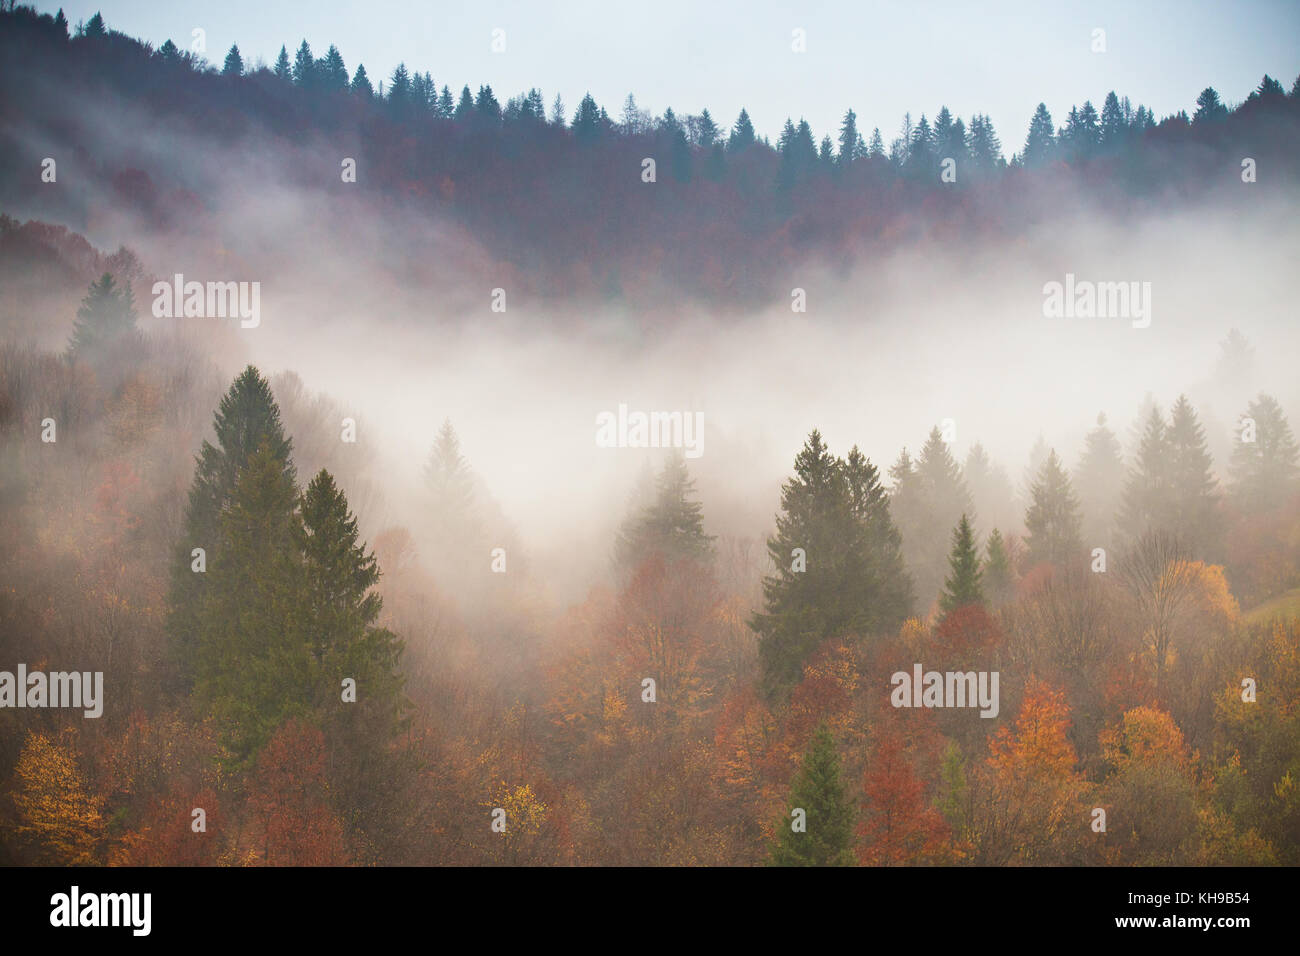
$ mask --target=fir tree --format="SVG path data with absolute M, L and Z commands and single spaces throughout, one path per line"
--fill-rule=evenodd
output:
M 771 851 L 770 866 L 849 866 L 853 864 L 851 845 L 853 812 L 841 778 L 839 757 L 829 731 L 823 723 L 816 730 L 793 782 L 789 799 L 791 810 L 777 829 L 777 840 Z M 795 809 L 803 809 L 803 832 L 797 832 Z
M 1219 496 L 1211 456 L 1207 447 L 1204 430 L 1186 396 L 1181 394 L 1172 410 L 1167 442 L 1169 489 L 1167 530 L 1186 543 L 1195 557 L 1207 557 L 1217 546 L 1220 536 Z
M 755 134 L 753 126 L 747 111 L 742 108 L 728 139 L 728 151 L 737 152 L 755 144 Z
M 982 582 L 990 603 L 996 608 L 1008 603 L 1014 596 L 1014 574 L 1010 557 L 1000 530 L 995 528 L 991 533 L 986 544 L 986 554 L 982 570 Z
M 286 46 L 282 45 L 281 50 L 277 58 L 274 70 L 275 76 L 281 80 L 292 81 L 293 77 L 293 69 L 288 55 Z
M 1031 502 L 1025 517 L 1027 561 L 1030 567 L 1045 562 L 1064 567 L 1078 560 L 1081 550 L 1079 504 L 1071 486 L 1070 480 L 1054 450 L 1051 450 L 1031 491 Z
M 632 571 L 652 555 L 658 555 L 670 561 L 681 559 L 705 562 L 712 557 L 714 537 L 704 534 L 701 502 L 692 500 L 694 486 L 681 451 L 674 451 L 668 458 L 658 478 L 653 502 L 628 519 L 616 541 L 616 559 L 623 571 Z
M 293 69 L 293 80 L 296 85 L 305 89 L 315 88 L 315 81 L 316 65 L 308 42 L 304 39 L 295 55 Z
M 959 523 L 952 533 L 952 547 L 949 559 L 950 574 L 945 580 L 945 588 L 939 600 L 941 612 L 947 613 L 964 606 L 975 604 L 984 604 L 983 579 L 978 547 L 967 515 L 963 514 Z
M 187 504 L 183 534 L 175 555 L 169 598 L 169 626 L 173 664 L 183 684 L 192 680 L 194 664 L 193 658 L 199 627 L 199 605 L 208 588 L 208 572 L 194 571 L 193 549 L 203 548 L 205 565 L 210 571 L 222 549 L 221 514 L 228 508 L 240 474 L 254 454 L 264 443 L 292 480 L 291 442 L 283 433 L 279 411 L 267 382 L 253 366 L 249 366 L 237 377 L 219 404 L 214 418 L 215 444 L 204 441 L 196 460 L 196 469 Z
M 1296 481 L 1300 475 L 1300 451 L 1281 406 L 1271 395 L 1262 394 L 1250 402 L 1234 434 L 1234 445 L 1231 465 L 1232 495 L 1241 510 L 1248 513 L 1270 511 L 1286 503 L 1299 489 Z
M 232 45 L 225 58 L 223 67 L 222 74 L 226 76 L 242 76 L 244 72 L 244 65 L 243 60 L 237 45 Z
M 1021 157 L 1022 164 L 1028 167 L 1043 165 L 1051 158 L 1055 144 L 1055 130 L 1051 116 L 1044 103 L 1039 103 L 1033 115 Z
M 1105 414 L 1098 414 L 1096 427 L 1089 431 L 1085 439 L 1085 447 L 1074 475 L 1074 484 L 1080 500 L 1083 535 L 1089 547 L 1113 548 L 1116 522 L 1123 496 L 1125 475 L 1120 443 L 1114 432 L 1107 427 Z
M 118 286 L 111 273 L 104 273 L 99 280 L 92 282 L 78 310 L 68 348 L 71 355 L 93 361 L 104 357 L 112 346 L 135 331 L 136 315 L 132 290 L 129 285 Z
M 1159 408 L 1152 403 L 1146 413 L 1145 421 L 1125 486 L 1121 514 L 1121 522 L 1126 540 L 1137 540 L 1147 529 L 1167 527 L 1169 485 L 1167 428 Z
M 350 87 L 351 92 L 365 100 L 371 100 L 374 96 L 374 90 L 363 64 L 359 64 L 351 82 Z

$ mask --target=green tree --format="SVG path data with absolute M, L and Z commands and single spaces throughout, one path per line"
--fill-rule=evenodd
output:
M 840 761 L 830 732 L 823 723 L 815 732 L 792 784 L 789 800 L 791 810 L 778 827 L 777 840 L 772 848 L 769 863 L 775 866 L 852 866 L 852 807 L 846 795 L 840 772 Z M 796 809 L 803 810 L 804 832 L 796 832 Z
M 288 81 L 293 80 L 293 71 L 286 47 L 282 45 L 281 50 L 277 58 L 274 69 L 274 73 L 277 78 Z
M 118 286 L 111 273 L 104 273 L 99 280 L 92 283 L 78 310 L 68 348 L 71 355 L 93 361 L 103 358 L 112 346 L 135 331 L 136 315 L 133 294 L 129 285 Z
M 755 143 L 755 132 L 749 116 L 746 110 L 742 108 L 728 139 L 728 151 L 737 152 Z
M 1281 406 L 1272 396 L 1263 393 L 1250 402 L 1235 432 L 1231 468 L 1233 498 L 1241 510 L 1250 513 L 1272 510 L 1288 501 L 1297 491 L 1297 479 L 1300 474 L 1300 451 Z
M 296 85 L 305 89 L 313 88 L 315 84 L 316 63 L 308 43 L 304 38 L 295 55 L 293 69 L 293 80 Z
M 171 638 L 171 653 L 177 676 L 187 685 L 192 678 L 199 621 L 199 606 L 207 589 L 207 576 L 222 548 L 221 515 L 232 498 L 240 474 L 254 454 L 264 443 L 293 480 L 290 439 L 284 435 L 279 412 L 267 380 L 251 364 L 236 378 L 218 406 L 214 418 L 215 443 L 204 440 L 197 457 L 195 474 L 188 498 L 183 532 L 174 560 L 169 599 L 168 627 Z M 203 548 L 207 571 L 200 573 L 194 570 L 193 550 Z
M 945 580 L 945 588 L 939 599 L 940 608 L 945 614 L 958 608 L 973 604 L 984 604 L 983 577 L 978 549 L 973 530 L 967 516 L 963 514 L 952 534 L 952 547 L 949 559 L 950 573 Z
M 1167 428 L 1159 408 L 1153 402 L 1148 409 L 1135 456 L 1126 481 L 1121 510 L 1121 524 L 1127 539 L 1134 540 L 1150 529 L 1167 527 L 1168 498 L 1169 490 Z
M 1021 157 L 1022 164 L 1028 167 L 1043 165 L 1051 158 L 1055 145 L 1055 129 L 1051 116 L 1044 103 L 1039 103 L 1033 115 Z
M 1203 428 L 1186 396 L 1181 395 L 1172 409 L 1167 439 L 1169 490 L 1168 504 L 1169 512 L 1167 529 L 1186 543 L 1195 557 L 1207 557 L 1217 550 L 1220 538 L 1219 491 Z
M 1044 464 L 1031 490 L 1032 499 L 1025 518 L 1027 534 L 1026 545 L 1027 559 L 1030 566 L 1045 562 L 1063 566 L 1078 560 L 1081 552 L 1079 505 L 1069 480 L 1053 448 Z
M 237 45 L 233 44 L 225 57 L 222 74 L 228 76 L 243 76 L 244 68 L 243 60 Z
M 982 583 L 990 601 L 995 608 L 1009 602 L 1014 596 L 1014 586 L 1015 582 L 1011 559 L 1001 532 L 995 528 L 991 533 L 986 544 L 986 555 L 982 569 Z
M 687 559 L 706 563 L 713 554 L 713 537 L 704 533 L 701 503 L 692 499 L 695 491 L 694 481 L 690 476 L 684 457 L 678 449 L 668 456 L 657 481 L 654 501 L 626 521 L 616 540 L 616 561 L 625 572 L 634 571 L 645 559 L 657 554 L 668 560 Z
M 374 90 L 363 64 L 359 64 L 350 85 L 350 89 L 353 94 L 357 95 L 366 100 L 372 99 L 374 95 Z

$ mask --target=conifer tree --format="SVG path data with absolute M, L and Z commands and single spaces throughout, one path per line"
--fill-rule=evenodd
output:
M 304 39 L 295 55 L 293 69 L 293 80 L 296 85 L 305 89 L 312 89 L 315 85 L 316 64 L 308 42 Z
M 1001 532 L 995 528 L 991 533 L 986 545 L 986 555 L 982 569 L 982 584 L 992 606 L 996 608 L 1008 603 L 1014 597 L 1014 575 L 1011 559 Z
M 225 58 L 222 71 L 222 74 L 228 76 L 241 76 L 244 72 L 244 65 L 242 57 L 236 43 L 232 45 Z
M 350 85 L 350 89 L 352 93 L 366 100 L 371 100 L 374 96 L 374 90 L 363 64 L 359 64 Z
M 728 151 L 737 152 L 755 144 L 755 134 L 753 126 L 747 111 L 742 108 L 728 139 Z
M 1120 443 L 1116 435 L 1107 427 L 1105 414 L 1098 414 L 1096 427 L 1087 433 L 1083 453 L 1074 475 L 1074 485 L 1080 500 L 1083 536 L 1089 548 L 1101 546 L 1109 549 L 1115 545 L 1114 533 L 1123 497 L 1125 474 Z
M 852 866 L 853 811 L 841 778 L 839 757 L 829 731 L 823 723 L 815 732 L 792 784 L 789 800 L 791 810 L 778 826 L 776 843 L 772 848 L 769 863 L 775 866 Z M 796 831 L 796 808 L 804 811 L 802 832 Z
M 174 560 L 170 592 L 168 625 L 172 641 L 171 653 L 178 675 L 185 684 L 192 679 L 201 600 L 208 587 L 207 577 L 222 549 L 221 515 L 231 501 L 239 476 L 253 455 L 264 443 L 292 480 L 295 476 L 290 458 L 292 443 L 283 433 L 279 411 L 267 381 L 251 364 L 236 378 L 218 406 L 214 419 L 215 445 L 205 439 L 196 460 L 196 470 L 186 509 L 184 531 Z M 205 571 L 196 572 L 193 549 L 203 548 Z
M 978 547 L 967 515 L 963 514 L 959 523 L 952 533 L 952 547 L 949 559 L 950 574 L 945 580 L 945 588 L 940 598 L 940 608 L 945 614 L 958 608 L 973 604 L 984 604 L 983 577 Z
M 78 310 L 68 348 L 71 355 L 93 361 L 103 357 L 110 347 L 135 331 L 136 315 L 132 290 L 129 285 L 118 286 L 111 274 L 105 272 L 98 281 L 92 282 Z
M 684 559 L 705 562 L 711 558 L 714 538 L 704 533 L 701 503 L 692 499 L 695 487 L 680 450 L 675 450 L 668 457 L 658 478 L 653 502 L 629 518 L 620 532 L 616 545 L 616 560 L 624 571 L 632 571 L 649 557 L 656 554 L 670 561 Z
M 1247 513 L 1257 513 L 1274 509 L 1286 503 L 1300 488 L 1296 479 L 1300 476 L 1300 452 L 1282 408 L 1272 396 L 1263 393 L 1250 402 L 1234 434 L 1234 446 L 1231 465 L 1232 494 L 1238 508 Z
M 1021 157 L 1022 164 L 1029 167 L 1042 165 L 1050 159 L 1055 145 L 1055 130 L 1051 116 L 1044 103 L 1039 103 L 1033 115 Z
M 1159 408 L 1152 403 L 1148 408 L 1135 454 L 1126 481 L 1121 510 L 1121 525 L 1126 540 L 1135 540 L 1147 530 L 1167 527 L 1169 485 L 1167 428 Z
M 1081 550 L 1079 504 L 1071 486 L 1070 480 L 1053 448 L 1049 454 L 1031 491 L 1031 502 L 1025 517 L 1027 561 L 1030 567 L 1045 562 L 1064 567 L 1080 558 Z
M 1167 436 L 1169 488 L 1169 516 L 1167 530 L 1186 544 L 1195 557 L 1205 557 L 1217 549 L 1220 537 L 1219 492 L 1203 428 L 1186 396 L 1181 394 L 1172 410 Z
M 292 81 L 293 77 L 293 71 L 286 46 L 282 44 L 281 50 L 277 58 L 274 69 L 274 73 L 277 78 L 287 81 Z

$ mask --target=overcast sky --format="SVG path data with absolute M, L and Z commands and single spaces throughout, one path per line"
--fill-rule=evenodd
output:
M 807 117 L 817 137 L 836 132 L 846 108 L 854 108 L 865 137 L 878 125 L 888 144 L 906 111 L 933 116 L 942 104 L 967 120 L 976 110 L 991 115 L 1008 157 L 1022 145 L 1031 113 L 1041 99 L 1060 126 L 1070 106 L 1090 98 L 1099 107 L 1109 89 L 1151 107 L 1160 116 L 1187 108 L 1206 85 L 1214 86 L 1228 104 L 1241 101 L 1267 72 L 1289 89 L 1300 70 L 1300 4 L 1293 0 L 1241 3 L 1182 0 L 1178 2 L 1001 2 L 955 3 L 895 2 L 779 3 L 761 0 L 740 2 L 571 0 L 456 4 L 391 0 L 331 2 L 72 0 L 61 5 L 73 25 L 101 10 L 110 27 L 159 45 L 168 38 L 187 48 L 194 28 L 206 30 L 207 58 L 218 64 L 235 41 L 246 60 L 273 63 L 282 43 L 292 52 L 305 37 L 318 57 L 336 43 L 351 74 L 361 61 L 374 81 L 387 77 L 398 62 L 432 75 L 438 87 L 490 84 L 500 100 L 538 85 L 549 105 L 558 91 L 570 115 L 586 90 L 616 118 L 629 91 L 655 115 L 670 106 L 678 113 L 697 113 L 706 106 L 719 124 L 729 127 L 743 105 L 760 131 L 775 140 L 786 117 Z M 792 30 L 806 31 L 806 53 L 792 52 Z M 1106 53 L 1091 52 L 1095 28 L 1105 30 Z M 505 52 L 492 53 L 492 31 L 505 30 Z M 38 9 L 51 12 L 61 4 L 39 2 Z

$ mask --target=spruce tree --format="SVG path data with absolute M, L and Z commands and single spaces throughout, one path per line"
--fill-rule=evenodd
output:
M 947 613 L 963 606 L 986 603 L 983 588 L 983 573 L 973 530 L 967 516 L 963 514 L 952 534 L 952 546 L 949 558 L 950 573 L 945 580 L 945 587 L 939 601 L 941 612 Z
M 865 561 L 859 585 L 860 597 L 866 608 L 866 626 L 873 631 L 895 632 L 911 612 L 913 601 L 912 583 L 903 558 L 901 536 L 892 519 L 889 496 L 880 481 L 878 469 L 854 445 L 844 462 L 844 472 L 848 487 L 850 512 L 863 534 Z
M 791 809 L 777 829 L 777 839 L 771 850 L 769 864 L 776 866 L 852 866 L 853 811 L 841 778 L 839 757 L 829 731 L 823 723 L 815 732 L 792 784 L 789 800 Z M 802 832 L 795 831 L 796 809 L 804 810 Z
M 295 55 L 293 69 L 293 80 L 296 85 L 305 89 L 315 88 L 315 81 L 316 65 L 308 42 L 304 39 Z
M 307 713 L 315 701 L 312 661 L 311 609 L 300 548 L 301 527 L 292 468 L 277 454 L 270 441 L 264 440 L 239 472 L 229 501 L 219 518 L 219 547 L 208 568 L 206 585 L 197 601 L 197 631 L 193 657 L 195 700 L 218 720 L 223 740 L 236 766 L 246 766 L 285 718 Z
M 222 74 L 228 76 L 242 76 L 244 72 L 244 65 L 242 57 L 236 43 L 232 45 L 225 58 L 222 71 Z
M 1080 500 L 1083 536 L 1089 548 L 1101 546 L 1108 549 L 1114 546 L 1114 532 L 1123 497 L 1125 474 L 1120 443 L 1116 435 L 1107 427 L 1105 414 L 1099 414 L 1096 427 L 1087 433 L 1083 453 L 1074 475 L 1074 485 Z
M 1166 529 L 1186 544 L 1194 556 L 1204 558 L 1217 552 L 1220 536 L 1219 491 L 1203 428 L 1186 396 L 1181 394 L 1172 410 L 1167 437 L 1169 488 L 1169 522 Z
M 282 45 L 281 50 L 277 58 L 274 69 L 274 73 L 277 78 L 287 81 L 292 81 L 293 77 L 293 71 L 286 47 Z
M 106 356 L 111 347 L 135 331 L 136 315 L 132 290 L 129 285 L 118 286 L 111 273 L 104 273 L 99 280 L 92 282 L 78 310 L 68 348 L 70 354 L 93 362 Z
M 1121 524 L 1125 540 L 1138 540 L 1146 530 L 1168 527 L 1169 472 L 1167 429 L 1159 407 L 1151 403 L 1148 408 L 1132 465 L 1126 480 L 1121 509 Z
M 1272 510 L 1286 503 L 1299 489 L 1297 480 L 1300 475 L 1300 452 L 1282 408 L 1272 396 L 1263 393 L 1250 402 L 1235 432 L 1231 469 L 1233 498 L 1238 508 L 1247 513 L 1258 513 Z
M 1000 530 L 995 528 L 991 533 L 986 545 L 986 555 L 982 569 L 982 584 L 992 606 L 996 608 L 1008 603 L 1014 595 L 1014 574 L 1009 553 Z
M 713 537 L 704 533 L 701 503 L 692 499 L 696 488 L 680 450 L 674 450 L 668 457 L 658 478 L 653 502 L 629 518 L 620 532 L 616 544 L 616 560 L 623 571 L 631 571 L 654 554 L 671 561 L 685 559 L 707 563 L 713 552 Z
M 1063 567 L 1080 559 L 1081 550 L 1079 503 L 1058 457 L 1052 448 L 1031 491 L 1031 502 L 1025 517 L 1027 561 L 1030 567 L 1045 562 Z
M 283 433 L 279 411 L 268 383 L 251 364 L 236 378 L 218 406 L 214 418 L 215 445 L 205 439 L 197 456 L 195 476 L 188 497 L 183 533 L 174 559 L 169 598 L 168 628 L 171 638 L 171 658 L 178 677 L 186 685 L 192 679 L 201 600 L 208 587 L 207 578 L 222 549 L 221 516 L 232 498 L 239 476 L 253 455 L 264 443 L 292 480 L 295 476 L 290 458 L 291 442 Z M 195 571 L 193 549 L 203 549 L 206 572 Z

